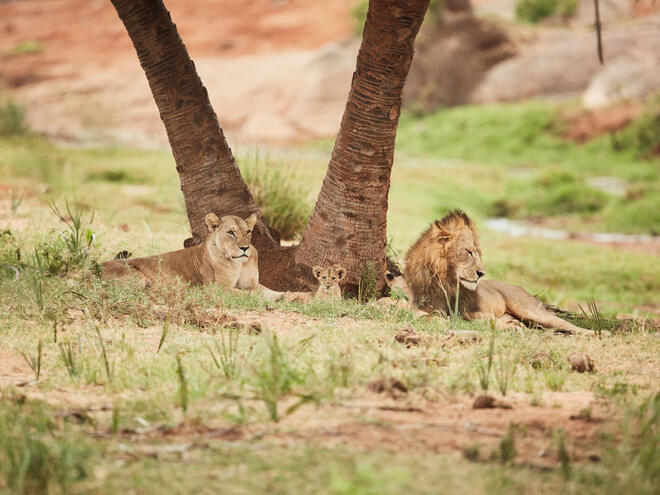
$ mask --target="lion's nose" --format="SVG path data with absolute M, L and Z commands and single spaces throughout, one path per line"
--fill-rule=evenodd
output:
M 240 248 L 244 253 L 248 253 L 247 252 L 249 248 L 249 246 L 245 246 L 247 247 L 240 247 Z
M 480 278 L 484 276 L 485 274 L 485 272 L 477 270 L 477 277 Z

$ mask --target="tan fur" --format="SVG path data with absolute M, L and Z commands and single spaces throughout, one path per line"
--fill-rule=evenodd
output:
M 523 327 L 522 321 L 529 322 L 568 333 L 593 334 L 593 332 L 576 326 L 560 318 L 550 311 L 538 300 L 520 287 L 493 280 L 480 280 L 485 273 L 482 263 L 478 238 L 475 225 L 464 212 L 456 211 L 433 223 L 410 249 L 406 256 L 405 280 L 409 285 L 415 304 L 426 311 L 439 311 L 447 315 L 454 311 L 458 294 L 458 313 L 469 320 L 482 319 L 495 319 L 498 328 Z
M 389 306 L 395 306 L 396 308 L 410 310 L 418 317 L 428 315 L 428 313 L 417 308 L 417 306 L 414 301 L 414 296 L 411 289 L 402 275 L 395 275 L 391 272 L 387 271 L 386 274 L 386 282 L 390 288 L 391 292 L 390 297 L 381 297 L 376 301 L 377 305 L 386 307 Z
M 150 282 L 162 279 L 177 277 L 191 284 L 207 284 L 214 283 L 226 288 L 233 289 L 257 290 L 270 300 L 280 298 L 281 293 L 273 291 L 259 284 L 258 261 L 258 253 L 251 243 L 251 232 L 258 218 L 254 214 L 245 220 L 233 215 L 224 216 L 221 220 L 211 212 L 205 217 L 209 232 L 203 243 L 189 248 L 149 257 L 130 259 L 117 259 L 103 263 L 103 280 L 137 275 Z
M 315 294 L 315 297 L 320 298 L 326 298 L 341 299 L 341 294 L 340 284 L 345 279 L 346 271 L 343 267 L 336 266 L 324 269 L 316 265 L 313 269 L 313 274 L 320 284 Z

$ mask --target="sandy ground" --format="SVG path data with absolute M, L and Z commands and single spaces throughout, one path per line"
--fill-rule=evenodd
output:
M 350 8 L 354 0 L 329 0 L 322 2 L 299 0 L 238 0 L 202 1 L 168 0 L 166 4 L 209 92 L 214 107 L 231 140 L 235 142 L 277 141 L 287 142 L 334 134 L 337 130 L 355 62 L 357 43 L 337 44 L 351 36 Z M 110 3 L 104 0 L 69 0 L 49 1 L 27 0 L 0 4 L 0 82 L 28 106 L 28 121 L 35 129 L 64 140 L 160 147 L 167 146 L 165 133 L 146 81 L 128 36 Z

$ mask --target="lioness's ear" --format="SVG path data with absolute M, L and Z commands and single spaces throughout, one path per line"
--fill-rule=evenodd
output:
M 205 221 L 208 228 L 209 232 L 213 232 L 219 228 L 220 222 L 219 218 L 213 213 L 208 213 L 205 218 Z
M 319 280 L 322 272 L 324 270 L 319 266 L 315 266 L 313 267 L 313 271 L 314 277 L 318 280 Z
M 257 215 L 253 213 L 252 215 L 245 220 L 251 230 L 253 228 L 257 221 Z
M 341 281 L 344 279 L 346 272 L 346 270 L 342 267 L 335 267 L 336 274 L 339 281 Z
M 438 220 L 436 220 L 433 225 L 433 229 L 437 237 L 439 242 L 448 240 L 451 236 L 450 231 Z

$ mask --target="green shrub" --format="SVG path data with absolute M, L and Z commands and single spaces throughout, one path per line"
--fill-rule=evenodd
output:
M 517 19 L 533 23 L 536 23 L 551 16 L 556 15 L 562 18 L 568 18 L 574 15 L 578 5 L 577 0 L 517 0 L 515 10 Z
M 660 155 L 660 96 L 650 103 L 645 112 L 625 129 L 619 137 L 618 142 L 619 146 L 625 148 L 633 149 L 639 158 L 645 158 Z
M 254 153 L 241 160 L 241 173 L 253 196 L 255 201 L 260 208 L 268 225 L 278 230 L 284 240 L 293 239 L 299 236 L 307 224 L 312 212 L 312 206 L 309 196 L 309 191 L 293 168 L 267 158 L 263 159 L 258 153 Z
M 0 102 L 0 136 L 8 136 L 24 134 L 27 130 L 27 127 L 25 123 L 25 108 L 22 106 L 10 100 L 4 102 Z

